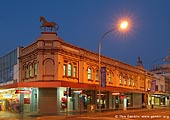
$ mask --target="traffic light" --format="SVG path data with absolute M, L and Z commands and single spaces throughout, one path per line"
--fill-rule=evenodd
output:
M 68 91 L 68 96 L 71 97 L 71 88 L 69 88 Z

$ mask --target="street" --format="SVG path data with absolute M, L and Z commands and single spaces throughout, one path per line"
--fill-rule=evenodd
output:
M 14 113 L 12 113 L 5 111 L 0 111 L 0 120 L 65 120 L 63 119 L 70 120 L 120 120 L 124 119 L 129 120 L 143 120 L 147 119 L 148 120 L 152 119 L 157 120 L 165 120 L 170 119 L 170 108 L 157 108 L 155 109 L 140 109 L 128 110 L 124 111 L 120 110 L 109 112 L 96 113 L 88 114 L 77 115 L 61 116 L 47 116 L 31 117 L 27 115 L 20 116 Z
M 119 120 L 124 119 L 129 120 L 127 119 L 132 120 L 142 120 L 146 119 L 151 120 L 149 119 L 159 120 L 166 119 L 170 119 L 170 109 L 146 109 L 144 110 L 137 110 L 117 111 L 106 113 L 99 114 L 88 116 L 84 116 L 74 117 L 74 120 L 102 120 L 102 119 L 105 120 Z M 68 120 L 72 120 L 72 118 L 67 118 Z

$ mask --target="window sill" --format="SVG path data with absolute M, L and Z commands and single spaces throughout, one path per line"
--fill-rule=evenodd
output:
M 109 82 L 109 84 L 113 84 L 113 82 Z
M 92 79 L 88 79 L 88 81 L 94 81 Z
M 77 77 L 67 76 L 63 76 L 63 78 L 68 78 L 75 79 L 79 79 Z

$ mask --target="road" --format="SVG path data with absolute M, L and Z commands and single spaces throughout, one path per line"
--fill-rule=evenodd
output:
M 145 109 L 127 110 L 125 111 L 121 110 L 109 112 L 98 113 L 86 114 L 79 115 L 65 116 L 47 116 L 33 117 L 27 116 L 25 115 L 21 117 L 16 114 L 7 112 L 0 111 L 0 120 L 153 120 L 170 120 L 170 108 L 164 108 L 158 109 L 159 108 L 155 109 Z
M 168 120 L 168 119 L 170 120 L 170 109 L 165 109 L 166 108 L 162 109 L 151 109 L 141 110 L 119 111 L 109 112 L 100 114 L 96 114 L 85 116 L 79 116 L 72 118 L 71 117 L 69 118 L 68 116 L 67 120 L 152 120 L 150 119 L 157 120 Z

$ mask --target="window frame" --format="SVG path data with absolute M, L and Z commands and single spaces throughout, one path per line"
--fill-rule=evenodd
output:
M 72 77 L 72 64 L 70 62 L 67 67 L 67 75 L 68 77 Z
M 38 63 L 34 63 L 34 76 L 37 76 L 38 72 Z
M 88 68 L 87 73 L 89 74 L 87 76 L 88 80 L 92 80 L 92 68 Z

